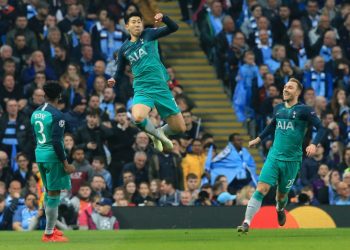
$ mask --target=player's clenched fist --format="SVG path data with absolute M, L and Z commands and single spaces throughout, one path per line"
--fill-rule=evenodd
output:
M 73 165 L 69 164 L 67 163 L 69 162 L 64 162 L 64 170 L 67 174 L 71 174 L 71 173 L 75 172 L 75 167 Z
M 111 78 L 107 80 L 107 86 L 111 88 L 114 87 L 114 86 L 116 82 L 114 78 Z
M 258 144 L 259 144 L 261 140 L 258 136 L 256 139 L 249 141 L 248 146 L 249 148 L 253 147 Z
M 311 144 L 306 148 L 306 153 L 308 157 L 311 157 L 315 155 L 317 147 L 315 146 L 317 145 Z
M 157 13 L 159 14 L 156 14 L 154 18 L 155 18 L 155 23 L 157 23 L 162 22 L 163 16 L 163 14 L 161 13 Z

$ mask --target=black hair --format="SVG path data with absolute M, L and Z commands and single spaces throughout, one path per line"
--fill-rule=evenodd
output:
M 117 23 L 118 18 L 113 14 L 109 12 L 108 11 L 106 18 L 107 18 L 115 23 Z
M 161 180 L 165 182 L 165 184 L 170 185 L 173 187 L 174 187 L 174 183 L 172 179 L 168 178 L 164 178 L 166 179 Z
M 99 117 L 100 113 L 99 115 L 99 110 L 92 109 L 87 112 L 87 116 L 98 117 Z
M 126 108 L 122 107 L 120 109 L 119 107 L 116 111 L 117 114 L 122 113 L 127 113 L 127 112 Z
M 37 199 L 37 195 L 35 193 L 29 192 L 25 195 L 24 199 L 25 197 L 25 201 L 26 200 L 28 196 L 34 196 L 35 198 L 36 199 Z
M 234 138 L 234 137 L 239 136 L 241 135 L 238 133 L 233 133 L 229 135 L 228 140 L 230 142 L 232 142 Z
M 193 173 L 189 173 L 186 177 L 186 181 L 188 181 L 190 179 L 198 179 L 198 176 Z
M 85 153 L 84 150 L 85 149 L 81 146 L 76 146 L 74 147 L 73 147 L 71 152 L 72 154 L 73 155 L 76 151 L 81 150 Z
M 44 84 L 43 89 L 48 99 L 53 100 L 58 99 L 60 96 L 62 91 L 62 87 L 60 86 L 58 82 L 54 81 L 50 81 L 50 82 Z
M 104 156 L 98 155 L 96 156 L 94 156 L 93 159 L 94 160 L 98 161 L 102 164 L 104 165 L 105 164 L 105 160 Z
M 134 13 L 130 13 L 130 14 L 125 16 L 124 19 L 126 25 L 128 23 L 130 18 L 135 17 L 140 17 L 141 20 L 143 20 L 143 17 L 141 13 L 139 12 L 132 12 Z
M 15 40 L 18 36 L 22 36 L 26 38 L 24 31 L 19 30 L 19 31 L 16 32 L 14 36 Z

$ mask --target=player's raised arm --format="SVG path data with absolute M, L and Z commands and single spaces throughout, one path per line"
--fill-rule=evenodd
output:
M 113 77 L 107 80 L 107 83 L 108 87 L 114 87 L 114 86 L 122 77 L 125 69 L 126 63 L 126 61 L 123 55 L 123 51 L 122 48 L 123 48 L 122 46 L 118 52 L 118 55 L 116 60 L 117 68 L 117 69 Z
M 161 13 L 157 13 L 155 17 L 155 23 L 159 23 L 162 22 L 167 25 L 159 28 L 148 29 L 144 31 L 148 32 L 146 34 L 146 36 L 149 36 L 149 40 L 154 40 L 168 35 L 178 30 L 179 27 L 176 22 L 175 22 L 167 16 L 165 16 Z
M 326 134 L 326 130 L 322 125 L 321 121 L 317 116 L 315 111 L 310 107 L 307 110 L 307 114 L 309 122 L 317 129 L 317 133 L 315 137 L 312 141 L 311 143 L 306 149 L 307 156 L 313 156 L 316 152 L 316 148 L 317 146 L 322 140 Z
M 248 146 L 251 147 L 255 146 L 256 145 L 266 138 L 269 135 L 275 132 L 276 126 L 276 119 L 275 115 L 278 108 L 278 106 L 277 106 L 274 108 L 273 117 L 269 125 L 265 127 L 265 129 L 260 133 L 258 137 L 251 141 L 249 141 Z

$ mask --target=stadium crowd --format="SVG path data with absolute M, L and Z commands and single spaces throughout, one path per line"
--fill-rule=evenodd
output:
M 126 67 L 124 78 L 114 89 L 106 87 L 106 80 L 115 73 L 115 57 L 123 42 L 128 36 L 123 19 L 123 15 L 139 10 L 143 14 L 146 27 L 152 27 L 157 3 L 153 0 L 58 0 L 54 1 L 32 0 L 0 0 L 0 198 L 0 230 L 31 230 L 45 227 L 42 204 L 44 189 L 34 157 L 35 142 L 30 124 L 30 117 L 34 110 L 44 103 L 43 83 L 57 80 L 64 89 L 60 106 L 66 120 L 64 144 L 69 161 L 76 167 L 76 172 L 71 175 L 72 191 L 62 192 L 58 227 L 62 229 L 119 229 L 119 224 L 111 211 L 111 207 L 144 206 L 193 206 L 246 205 L 254 190 L 258 179 L 254 159 L 245 147 L 239 134 L 229 134 L 227 148 L 217 153 L 214 136 L 205 132 L 191 112 L 195 105 L 176 78 L 175 69 L 168 65 L 169 86 L 184 117 L 187 129 L 186 133 L 171 138 L 175 147 L 172 152 L 157 152 L 150 143 L 149 137 L 132 125 L 130 114 L 133 93 L 131 67 Z M 251 0 L 201 1 L 179 0 L 184 20 L 194 27 L 209 61 L 216 67 L 218 76 L 232 93 L 233 105 L 239 120 L 246 123 L 252 136 L 259 132 L 271 119 L 273 107 L 282 101 L 280 94 L 286 79 L 294 77 L 304 81 L 304 102 L 313 106 L 329 133 L 313 158 L 306 159 L 289 201 L 296 204 L 350 204 L 350 148 L 348 148 L 348 123 L 349 61 L 350 3 L 344 1 L 340 7 L 333 1 L 287 1 L 283 4 L 276 0 L 262 1 Z M 155 125 L 160 126 L 164 123 L 153 109 L 150 116 Z M 272 136 L 262 144 L 265 156 L 272 143 Z M 274 204 L 274 191 L 264 200 L 265 204 Z M 308 138 L 313 134 L 311 129 Z

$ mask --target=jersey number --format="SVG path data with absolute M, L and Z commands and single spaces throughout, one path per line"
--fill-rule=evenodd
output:
M 39 129 L 38 133 L 40 134 L 41 138 L 41 140 L 38 136 L 38 143 L 40 144 L 44 144 L 46 141 L 46 137 L 44 133 L 44 124 L 40 121 L 35 121 L 35 125 L 37 124 L 39 125 Z
M 294 182 L 294 179 L 290 179 L 289 181 L 288 179 L 288 183 L 286 187 L 287 189 L 291 188 Z

